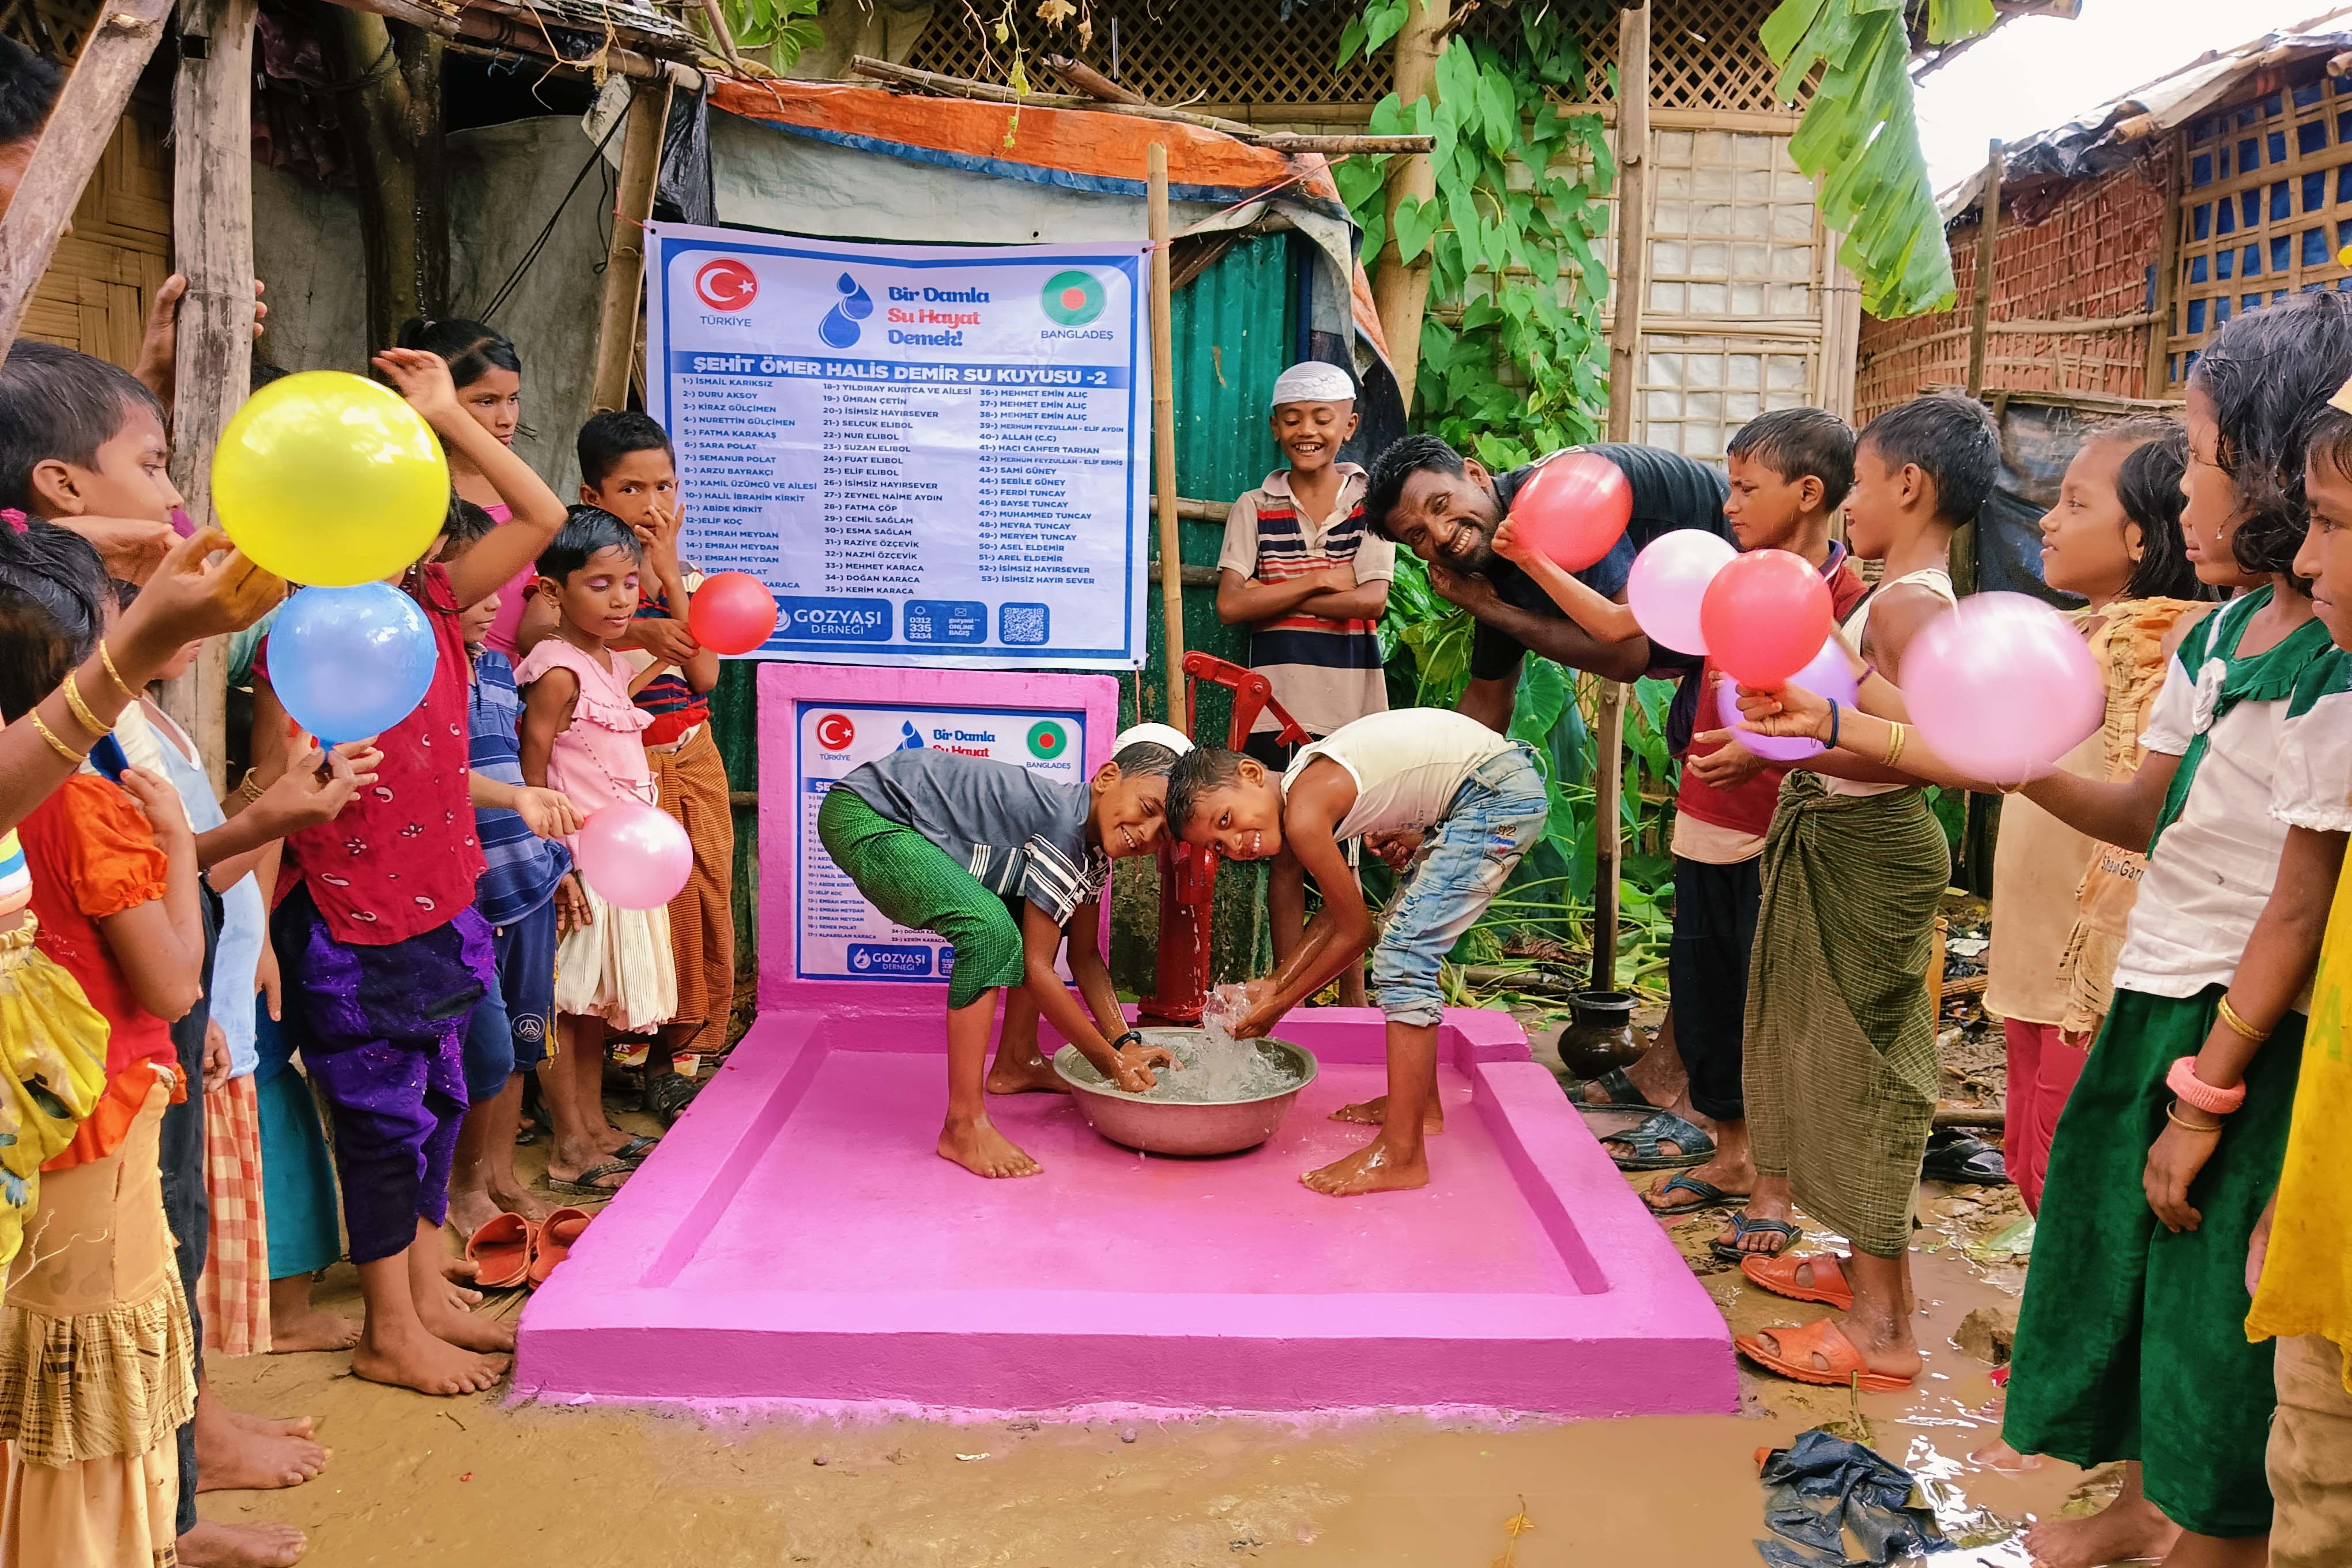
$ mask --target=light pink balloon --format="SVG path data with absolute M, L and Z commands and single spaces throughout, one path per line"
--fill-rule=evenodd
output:
M 1709 582 L 1738 553 L 1731 542 L 1700 529 L 1679 529 L 1662 535 L 1639 552 L 1630 571 L 1627 584 L 1627 602 L 1638 625 L 1651 640 L 1677 652 L 1702 656 L 1707 651 L 1700 629 L 1699 606 Z
M 1758 756 L 1775 762 L 1792 762 L 1813 756 L 1827 749 L 1823 743 L 1811 738 L 1769 736 L 1757 733 L 1745 726 L 1738 707 L 1737 681 L 1727 676 L 1719 679 L 1716 688 L 1717 712 L 1722 727 L 1736 729 L 1738 742 Z M 1810 663 L 1789 682 L 1851 710 L 1857 700 L 1857 681 L 1843 645 L 1832 636 Z
M 652 805 L 629 804 L 605 806 L 589 816 L 577 838 L 576 864 L 589 887 L 607 903 L 620 909 L 648 910 L 666 906 L 683 889 L 691 872 L 694 849 L 683 826 Z
M 1921 738 L 1939 757 L 1975 777 L 1995 783 L 2016 783 L 2050 773 L 2066 753 L 2102 727 L 2106 700 L 2101 676 L 2078 628 L 2061 612 L 2023 594 L 1989 593 L 1970 596 L 1921 629 L 1904 654 L 1900 673 L 1906 702 Z

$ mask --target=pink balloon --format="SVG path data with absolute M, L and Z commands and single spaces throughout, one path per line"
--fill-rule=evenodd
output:
M 1811 738 L 1769 736 L 1758 733 L 1745 726 L 1738 707 L 1738 682 L 1726 675 L 1716 687 L 1717 713 L 1723 727 L 1736 729 L 1738 742 L 1758 756 L 1775 762 L 1793 762 L 1813 756 L 1827 749 L 1823 743 Z M 1857 702 L 1857 680 L 1843 646 L 1832 637 L 1825 641 L 1820 652 L 1788 682 L 1850 709 Z
M 1919 630 L 1904 655 L 1901 670 L 1905 700 L 1922 739 L 1938 756 L 1975 777 L 1996 783 L 2016 783 L 2050 773 L 2064 755 L 2102 727 L 2105 709 L 2105 686 L 2082 634 L 2063 613 L 2025 595 L 1989 592 L 1970 596 Z
M 1699 529 L 1679 529 L 1662 535 L 1637 554 L 1627 581 L 1627 602 L 1637 623 L 1651 641 L 1685 654 L 1703 655 L 1707 651 L 1700 625 L 1700 604 L 1708 583 L 1738 552 L 1730 542 Z
M 576 863 L 588 886 L 607 903 L 625 910 L 648 910 L 666 906 L 684 889 L 692 869 L 693 849 L 685 827 L 654 805 L 636 804 L 604 806 L 588 816 L 577 838 Z

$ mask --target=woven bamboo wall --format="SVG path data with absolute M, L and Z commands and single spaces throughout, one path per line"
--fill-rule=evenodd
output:
M 2150 308 L 2168 164 L 2144 160 L 2099 179 L 2079 183 L 2064 190 L 2049 214 L 2029 226 L 2005 211 L 1998 243 L 1992 321 L 2075 321 L 2142 315 Z M 1863 319 L 1855 399 L 1856 417 L 1864 420 L 1933 387 L 1964 383 L 1968 358 L 1968 304 L 1974 291 L 1978 227 L 1973 223 L 1948 232 L 1960 305 L 1953 311 L 1888 321 Z M 2128 397 L 2143 396 L 2149 328 L 2137 326 L 2071 332 L 1993 333 L 1989 342 L 1986 383 L 1990 389 L 2082 392 Z
M 76 56 L 100 10 L 98 0 L 9 0 L 0 7 L 0 32 L 38 54 L 67 61 Z

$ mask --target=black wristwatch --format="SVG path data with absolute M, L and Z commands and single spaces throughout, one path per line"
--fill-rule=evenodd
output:
M 1108 1043 L 1116 1053 L 1130 1042 L 1140 1044 L 1143 1039 L 1139 1029 L 1130 1028 Z

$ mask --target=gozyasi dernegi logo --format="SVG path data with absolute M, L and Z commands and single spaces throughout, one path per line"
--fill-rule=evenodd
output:
M 983 313 L 976 307 L 992 303 L 990 291 L 978 288 L 946 288 L 893 285 L 888 288 L 887 338 L 892 344 L 941 348 L 965 346 L 965 331 L 981 326 Z

